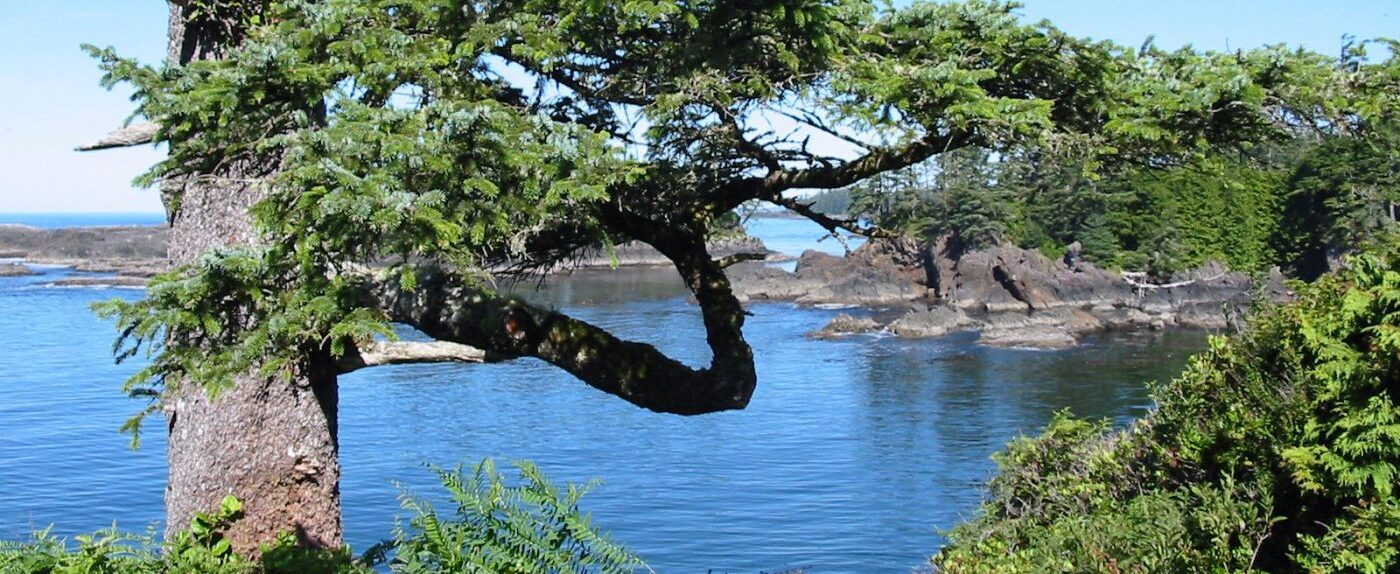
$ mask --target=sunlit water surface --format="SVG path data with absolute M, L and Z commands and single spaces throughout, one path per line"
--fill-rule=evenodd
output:
M 828 341 L 806 338 L 838 312 L 777 303 L 752 304 L 746 331 L 756 353 L 760 384 L 751 405 L 743 411 L 688 417 L 652 414 L 590 388 L 534 359 L 483 366 L 428 365 L 382 368 L 344 376 L 340 402 L 345 524 L 349 543 L 360 550 L 389 534 L 402 489 L 439 496 L 427 464 L 451 466 L 487 458 L 534 460 L 557 480 L 603 482 L 584 502 L 596 521 L 662 573 L 745 572 L 801 567 L 817 573 L 905 573 L 920 566 L 942 543 L 938 533 L 975 510 L 981 484 L 994 469 L 988 457 L 1013 436 L 1036 431 L 1057 409 L 1125 424 L 1151 405 L 1144 381 L 1171 377 L 1204 342 L 1204 334 L 1188 332 L 1122 334 L 1093 338 L 1080 348 L 1050 352 L 976 347 L 974 334 L 918 342 L 871 335 Z M 67 271 L 50 269 L 44 277 L 0 278 L 0 426 L 0 539 L 15 539 L 50 524 L 62 535 L 119 524 L 138 531 L 160 520 L 165 476 L 162 421 L 150 421 L 141 449 L 132 452 L 116 428 L 143 403 L 123 398 L 117 388 L 137 365 L 113 366 L 110 351 L 114 331 L 87 311 L 92 301 L 139 296 L 139 290 L 42 288 Z M 708 359 L 697 309 L 680 290 L 671 271 L 620 270 L 577 274 L 531 296 L 699 365 Z M 769 236 L 815 237 L 822 232 L 795 220 L 767 220 Z M 786 252 L 801 244 L 777 241 Z

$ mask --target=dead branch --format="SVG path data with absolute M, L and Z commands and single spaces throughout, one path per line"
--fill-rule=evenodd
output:
M 74 151 L 92 151 L 141 145 L 153 142 L 159 129 L 155 123 L 144 122 L 127 126 L 110 133 L 94 143 L 76 147 Z
M 1185 286 L 1200 282 L 1209 282 L 1217 280 L 1225 276 L 1226 272 L 1222 272 L 1211 277 L 1186 280 L 1171 283 L 1157 284 L 1146 282 L 1147 273 L 1143 272 L 1121 272 L 1122 278 L 1133 288 L 1139 290 L 1147 290 L 1166 289 Z
M 421 342 L 399 341 L 376 341 L 352 351 L 337 361 L 337 366 L 342 374 L 368 367 L 399 364 L 459 362 L 463 363 L 481 363 L 489 361 L 487 352 L 479 348 L 457 343 L 443 341 Z

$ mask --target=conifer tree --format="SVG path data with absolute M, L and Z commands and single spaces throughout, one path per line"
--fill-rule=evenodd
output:
M 108 305 L 122 332 L 121 357 L 147 349 L 153 360 L 129 388 L 157 396 L 171 433 L 167 524 L 174 528 L 232 492 L 247 503 L 229 538 L 241 553 L 288 531 L 309 546 L 340 546 L 335 377 L 351 370 L 394 362 L 538 358 L 605 392 L 650 410 L 687 415 L 745 407 L 758 384 L 741 307 L 724 272 L 741 257 L 713 258 L 706 245 L 716 219 L 753 200 L 783 206 L 834 231 L 881 232 L 816 212 L 789 192 L 841 188 L 965 147 L 1004 149 L 1031 142 L 1107 161 L 1122 158 L 1161 163 L 1220 144 L 1272 137 L 1293 124 L 1360 113 L 1331 89 L 1341 73 L 1324 57 L 1277 48 L 1229 54 L 1134 49 L 1074 38 L 1045 23 L 1025 23 L 1011 4 L 985 0 L 884 10 L 865 0 L 668 1 L 526 0 L 282 0 L 171 0 L 170 56 L 163 65 L 138 62 L 95 48 L 110 83 L 134 84 L 137 114 L 152 123 L 116 134 L 104 146 L 156 140 L 170 152 L 142 181 L 162 186 L 173 228 L 170 256 L 180 267 L 152 282 L 143 301 Z M 712 360 L 698 368 L 565 314 L 494 293 L 485 272 L 544 270 L 596 246 L 627 240 L 646 242 L 668 257 L 698 303 Z M 443 343 L 427 346 L 384 340 L 394 322 L 407 324 Z M 776 117 L 796 123 L 796 131 L 772 129 Z

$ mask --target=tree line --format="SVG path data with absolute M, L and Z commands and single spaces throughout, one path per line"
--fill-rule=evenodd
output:
M 1146 272 L 1163 278 L 1213 259 L 1241 272 L 1261 272 L 1277 265 L 1295 277 L 1311 280 L 1339 265 L 1341 255 L 1373 243 L 1395 229 L 1400 189 L 1400 130 L 1389 124 L 1347 134 L 1298 133 L 1282 140 L 1206 154 L 1172 165 L 1098 165 L 1035 147 L 1010 149 L 964 148 L 896 172 L 881 175 L 846 189 L 824 192 L 805 199 L 815 210 L 867 219 L 875 225 L 927 240 L 946 234 L 958 250 L 1009 243 L 1059 258 L 1073 243 L 1085 259 L 1104 267 Z

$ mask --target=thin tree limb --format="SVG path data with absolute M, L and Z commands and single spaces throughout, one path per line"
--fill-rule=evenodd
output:
M 727 268 L 744 261 L 760 261 L 767 258 L 767 254 L 752 252 L 740 252 L 719 259 L 714 262 L 720 268 Z
M 803 169 L 774 171 L 763 177 L 752 177 L 735 180 L 719 188 L 709 201 L 713 213 L 726 212 L 749 200 L 758 199 L 782 205 L 781 193 L 793 189 L 835 189 L 849 186 L 875 175 L 909 166 L 941 153 L 969 145 L 973 140 L 960 130 L 943 134 L 932 134 L 898 148 L 874 150 L 859 158 L 845 163 Z
M 804 217 L 820 225 L 834 235 L 842 229 L 858 235 L 873 238 L 897 238 L 898 234 L 876 226 L 864 225 L 854 219 L 834 218 L 821 213 L 812 208 L 811 204 L 802 202 L 796 199 L 780 197 L 770 201 Z

